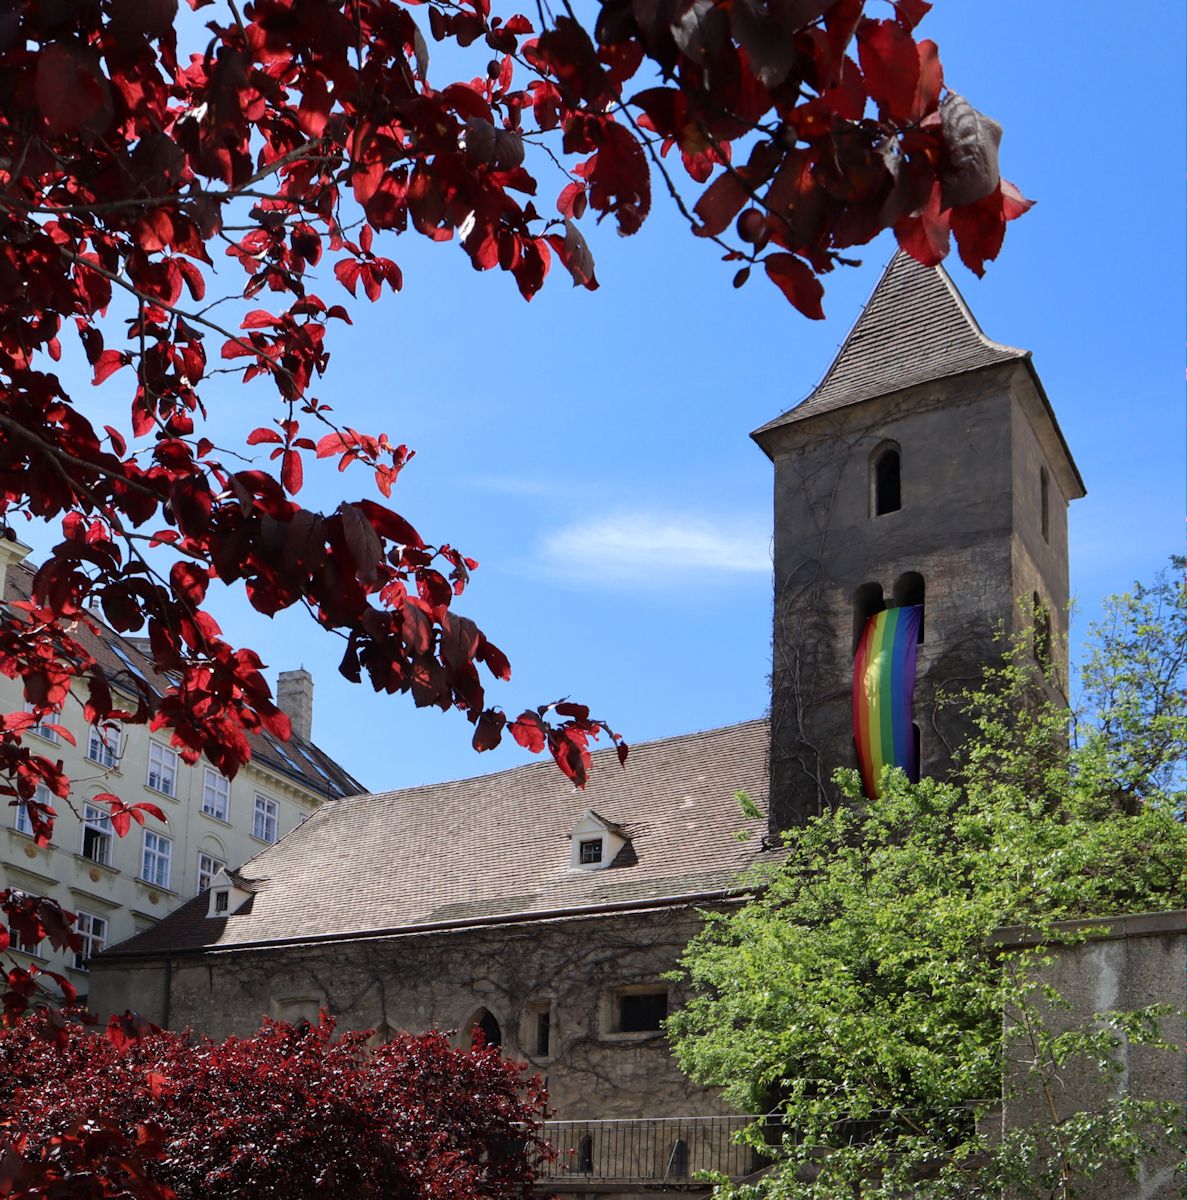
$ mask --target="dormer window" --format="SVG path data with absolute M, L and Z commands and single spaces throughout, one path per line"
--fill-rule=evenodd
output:
M 612 865 L 623 848 L 628 845 L 629 840 L 626 830 L 592 810 L 587 810 L 570 831 L 570 865 L 572 869 L 589 871 L 606 869 Z
M 579 861 L 581 865 L 588 866 L 599 864 L 603 861 L 603 847 L 604 839 L 600 837 L 593 839 L 582 839 L 579 843 Z
M 209 882 L 207 918 L 227 918 L 241 911 L 254 894 L 256 884 L 222 865 Z

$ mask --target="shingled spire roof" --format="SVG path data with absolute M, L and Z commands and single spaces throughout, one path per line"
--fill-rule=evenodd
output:
M 755 436 L 784 425 L 925 382 L 953 376 L 995 364 L 1029 358 L 1029 351 L 1002 345 L 986 338 L 948 274 L 940 267 L 926 268 L 901 250 L 893 257 L 821 382 L 802 402 L 755 431 Z

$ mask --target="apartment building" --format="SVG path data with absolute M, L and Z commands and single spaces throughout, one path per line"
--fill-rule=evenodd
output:
M 79 952 L 58 953 L 45 942 L 24 951 L 13 938 L 12 957 L 66 975 L 84 997 L 89 993 L 89 956 L 146 929 L 206 887 L 221 868 L 234 868 L 298 826 L 325 801 L 364 792 L 363 786 L 311 741 L 313 681 L 307 670 L 281 672 L 277 700 L 293 722 L 293 737 L 284 744 L 267 734 L 251 735 L 252 760 L 230 781 L 204 760 L 187 766 L 170 744 L 168 730 L 151 733 L 146 725 L 129 725 L 109 735 L 85 722 L 82 697 L 74 695 L 54 722 L 73 735 L 74 744 L 44 723 L 24 735 L 40 753 L 62 760 L 73 787 L 68 803 L 44 794 L 57 813 L 53 844 L 38 848 L 23 806 L 0 807 L 0 886 L 53 898 L 75 915 L 84 946 Z M 138 679 L 161 692 L 167 685 L 137 639 L 119 635 L 93 613 L 101 638 L 82 631 L 77 635 L 104 669 L 115 693 L 124 692 L 133 708 L 131 679 Z M 34 572 L 24 563 L 30 548 L 0 538 L 0 566 L 5 604 L 28 599 Z M 116 794 L 127 804 L 150 800 L 165 813 L 165 823 L 150 817 L 123 838 L 116 837 L 105 805 L 93 801 L 101 793 Z M 21 682 L 0 676 L 0 713 L 25 707 Z

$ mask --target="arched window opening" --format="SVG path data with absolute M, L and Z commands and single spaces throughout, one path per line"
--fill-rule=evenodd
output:
M 674 1178 L 687 1178 L 689 1173 L 689 1156 L 687 1143 L 684 1139 L 680 1138 L 673 1142 L 665 1174 L 665 1179 Z
M 876 449 L 871 458 L 871 515 L 878 516 L 901 510 L 901 453 L 897 445 L 889 443 Z
M 912 730 L 914 749 L 914 754 L 915 770 L 912 782 L 917 782 L 922 774 L 922 758 L 921 731 L 920 726 L 916 723 L 912 723 Z
M 593 1143 L 592 1136 L 586 1134 L 579 1143 L 576 1166 L 576 1173 L 588 1175 L 593 1175 Z
M 925 580 L 919 572 L 910 571 L 900 575 L 894 584 L 892 592 L 893 606 L 897 607 L 917 605 L 922 608 L 918 640 L 919 644 L 923 644 L 925 631 Z
M 1032 634 L 1032 649 L 1035 660 L 1044 671 L 1048 668 L 1050 660 L 1051 624 L 1049 612 L 1036 590 L 1032 596 L 1033 627 Z
M 887 608 L 881 583 L 868 582 L 861 585 L 855 590 L 854 599 L 852 653 L 855 653 L 866 623 L 871 616 Z
M 1046 467 L 1040 467 L 1040 508 L 1041 530 L 1042 536 L 1045 542 L 1049 542 L 1050 538 L 1049 509 L 1049 475 Z
M 502 1036 L 501 1029 L 497 1020 L 486 1008 L 479 1010 L 470 1023 L 471 1042 L 476 1046 L 501 1047 L 502 1043 Z

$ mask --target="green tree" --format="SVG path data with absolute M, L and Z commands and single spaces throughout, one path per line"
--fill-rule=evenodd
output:
M 883 799 L 867 802 L 854 772 L 840 772 L 849 803 L 786 835 L 786 861 L 763 872 L 758 897 L 735 915 L 713 915 L 682 961 L 693 999 L 667 1023 L 678 1062 L 698 1083 L 721 1086 L 730 1102 L 771 1118 L 749 1131 L 756 1146 L 772 1145 L 773 1168 L 755 1184 L 720 1184 L 721 1196 L 770 1200 L 939 1200 L 1011 1194 L 1064 1200 L 1104 1164 L 1131 1166 L 1169 1132 L 1169 1109 L 1123 1096 L 1092 1105 L 1056 1089 L 1062 1072 L 1089 1066 L 1111 1074 L 1122 1041 L 1160 1044 L 1158 1010 L 1097 1014 L 1085 1024 L 1048 1020 L 1063 998 L 1033 983 L 1041 951 L 1004 952 L 991 935 L 1002 926 L 1025 924 L 1056 940 L 1055 921 L 1178 907 L 1187 842 L 1175 764 L 1181 755 L 1185 606 L 1183 590 L 1164 577 L 1107 601 L 1105 617 L 1091 631 L 1077 713 L 1056 700 L 1028 646 L 1017 645 L 966 698 L 977 727 L 953 781 L 910 784 L 900 772 L 888 771 Z M 1025 1087 L 1042 1093 L 1050 1120 L 995 1138 L 983 1118 L 1001 1099 L 1004 1056 L 1029 1063 Z

